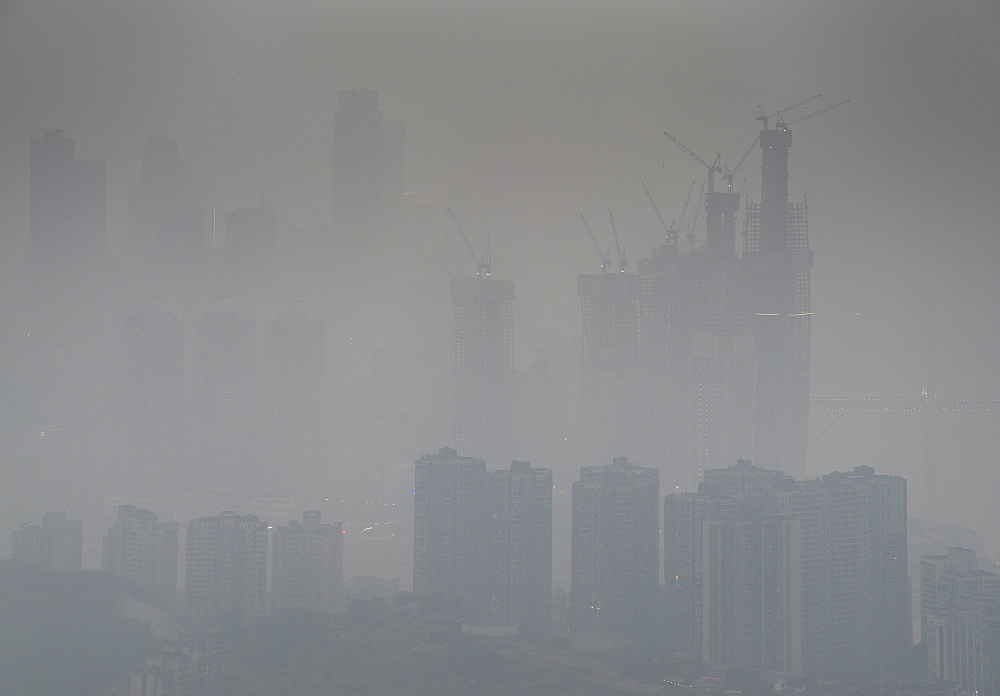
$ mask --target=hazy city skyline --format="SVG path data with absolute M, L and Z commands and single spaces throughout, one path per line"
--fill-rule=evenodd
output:
M 515 281 L 515 368 L 526 369 L 540 348 L 573 344 L 581 329 L 576 275 L 597 272 L 597 259 L 579 224 L 579 212 L 597 221 L 611 208 L 634 270 L 662 233 L 640 185 L 646 182 L 668 220 L 679 215 L 689 184 L 705 173 L 661 134 L 666 129 L 710 159 L 715 149 L 732 164 L 758 132 L 757 104 L 770 111 L 820 92 L 819 106 L 850 98 L 845 107 L 796 128 L 790 163 L 790 201 L 809 196 L 813 278 L 812 396 L 919 396 L 925 385 L 924 324 L 928 304 L 936 327 L 936 388 L 939 396 L 1000 398 L 1000 376 L 994 346 L 1000 328 L 997 225 L 985 203 L 993 197 L 992 164 L 1000 159 L 997 137 L 1000 54 L 994 44 L 1000 10 L 986 2 L 947 7 L 932 3 L 672 4 L 543 3 L 451 5 L 442 1 L 356 6 L 217 2 L 188 6 L 91 0 L 38 7 L 16 2 L 0 6 L 0 252 L 0 289 L 5 316 L 17 315 L 13 292 L 24 285 L 28 254 L 29 142 L 45 128 L 64 129 L 79 159 L 107 162 L 109 251 L 120 260 L 126 239 L 126 202 L 149 136 L 174 137 L 196 180 L 217 182 L 219 214 L 263 202 L 278 215 L 279 235 L 329 227 L 331 131 L 339 89 L 376 89 L 385 119 L 406 123 L 405 176 L 410 227 L 390 238 L 377 262 L 383 274 L 415 278 L 414 265 L 444 247 L 456 277 L 476 270 L 443 213 L 453 181 L 464 181 L 472 204 L 461 220 L 481 251 L 481 227 L 489 222 L 495 277 Z M 916 414 L 813 414 L 807 475 L 866 464 L 911 481 L 912 514 L 921 514 L 921 420 Z M 937 518 L 984 530 L 1000 522 L 985 480 L 1000 457 L 995 414 L 942 414 L 938 420 Z M 370 354 L 349 345 L 382 346 L 397 341 L 398 293 L 352 303 L 346 320 L 329 330 L 329 353 L 343 360 L 342 374 L 369 370 Z M 26 510 L 17 493 L 37 486 L 29 471 L 5 461 L 8 518 L 34 519 L 68 498 Z M 334 314 L 350 290 L 331 268 L 328 294 L 302 298 L 310 315 Z M 753 153 L 735 185 L 759 197 L 758 155 Z M 430 314 L 449 316 L 445 276 L 436 292 L 445 305 L 420 307 Z M 399 466 L 433 449 L 421 443 Z M 601 244 L 611 246 L 609 231 L 595 224 Z M 548 354 L 561 374 L 567 358 Z

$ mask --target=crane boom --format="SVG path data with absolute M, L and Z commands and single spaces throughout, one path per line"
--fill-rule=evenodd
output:
M 610 260 L 609 256 L 602 253 L 594 235 L 582 212 L 580 216 L 584 226 L 596 251 L 601 259 L 602 273 L 605 272 L 610 264 Z
M 770 118 L 780 117 L 782 111 L 786 112 L 802 106 L 822 96 L 818 94 L 815 95 L 776 112 L 770 115 L 765 114 L 760 106 L 758 106 L 759 114 L 755 120 L 764 122 L 762 130 L 768 130 L 768 122 Z
M 684 222 L 693 191 L 694 181 L 690 183 L 685 202 L 682 210 L 682 214 L 678 223 L 677 226 L 679 228 L 683 227 Z
M 694 228 L 696 227 L 702 206 L 703 205 L 699 205 L 695 210 L 695 215 L 694 219 L 688 229 L 688 237 L 693 237 L 694 233 Z M 703 179 L 701 186 L 698 199 L 699 201 L 703 200 L 704 191 L 705 187 L 705 182 Z
M 624 272 L 627 265 L 626 252 L 622 249 L 616 227 L 614 221 L 612 212 L 609 209 L 609 215 L 611 227 L 619 261 L 619 271 Z
M 667 243 L 669 243 L 676 240 L 676 233 L 671 231 L 671 230 L 667 225 L 660 211 L 652 197 L 645 183 L 642 181 L 642 186 L 663 228 L 666 235 Z
M 446 208 L 456 228 L 459 232 L 470 254 L 473 258 L 477 265 L 477 272 L 483 265 L 479 258 L 474 251 L 468 239 L 459 224 L 455 216 L 450 208 Z
M 790 126 L 839 107 L 851 101 L 852 100 L 846 99 L 825 107 L 787 123 L 783 124 L 786 127 Z

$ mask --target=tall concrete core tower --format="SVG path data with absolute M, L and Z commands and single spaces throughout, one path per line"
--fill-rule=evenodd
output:
M 775 128 L 761 131 L 759 140 L 762 153 L 762 194 L 760 204 L 747 203 L 743 259 L 756 341 L 756 392 L 754 416 L 754 458 L 766 466 L 790 472 L 800 472 L 805 462 L 808 426 L 810 347 L 810 271 L 812 259 L 809 247 L 806 204 L 788 203 L 788 153 L 791 143 L 791 130 L 779 120 Z

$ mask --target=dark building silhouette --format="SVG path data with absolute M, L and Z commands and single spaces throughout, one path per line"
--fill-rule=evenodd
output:
M 30 230 L 27 281 L 28 296 L 25 345 L 30 409 L 36 422 L 64 425 L 88 420 L 78 407 L 102 396 L 107 376 L 102 372 L 106 335 L 100 330 L 111 266 L 107 252 L 106 171 L 105 162 L 75 159 L 75 140 L 63 138 L 63 130 L 45 129 L 41 137 L 30 140 Z M 89 431 L 96 425 L 88 423 L 82 427 Z
M 414 497 L 414 591 L 420 593 L 440 593 L 453 611 L 470 618 L 518 625 L 521 635 L 539 639 L 549 634 L 552 572 L 552 475 L 550 469 L 532 468 L 529 463 L 513 461 L 509 470 L 488 471 L 482 458 L 460 457 L 454 449 L 442 448 L 437 455 L 425 455 L 416 462 Z
M 385 122 L 379 106 L 377 91 L 364 89 L 338 90 L 338 107 L 333 116 L 333 151 L 332 220 L 337 255 L 347 253 L 363 267 L 377 260 L 382 248 L 387 224 L 399 224 L 403 201 L 403 128 L 401 123 Z
M 572 577 L 569 620 L 570 628 L 587 635 L 635 640 L 648 647 L 654 635 L 659 566 L 659 472 L 654 469 L 637 466 L 620 456 L 609 465 L 581 468 L 580 479 L 573 484 Z
M 139 178 L 130 186 L 127 204 L 127 251 L 131 266 L 135 269 L 144 269 L 155 253 L 157 245 L 157 211 L 180 207 L 184 190 L 184 179 L 178 145 L 173 137 L 148 137 L 143 152 Z
M 62 571 L 78 571 L 82 569 L 83 524 L 81 519 L 68 519 L 62 510 L 45 513 L 41 526 L 24 522 L 12 534 L 12 560 L 20 562 L 30 563 L 49 570 Z
M 493 461 L 507 461 L 511 446 L 513 410 L 514 362 L 513 320 L 514 282 L 494 279 L 485 274 L 473 279 L 452 279 L 451 296 L 455 320 L 455 444 L 470 455 Z

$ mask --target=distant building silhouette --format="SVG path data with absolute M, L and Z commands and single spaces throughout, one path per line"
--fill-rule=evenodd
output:
M 442 448 L 437 455 L 424 455 L 415 464 L 414 515 L 414 591 L 420 593 L 440 593 L 452 611 L 467 617 L 519 625 L 521 634 L 540 638 L 548 633 L 551 596 L 551 569 L 552 479 L 551 470 L 535 468 L 524 462 L 513 462 L 509 470 L 487 471 L 484 460 L 459 456 L 453 448 Z
M 322 464 L 326 353 L 326 326 L 323 320 L 304 316 L 290 304 L 274 318 L 265 320 L 261 334 L 260 400 L 261 404 L 261 462 L 264 493 L 271 495 L 317 495 L 328 482 Z
M 12 557 L 14 561 L 29 563 L 45 569 L 59 571 L 78 571 L 82 569 L 83 524 L 81 519 L 68 519 L 62 510 L 45 513 L 41 526 L 24 522 L 12 534 Z
M 377 91 L 364 89 L 338 90 L 338 107 L 333 116 L 333 155 L 332 220 L 338 253 L 347 252 L 363 265 L 375 261 L 382 247 L 386 223 L 398 224 L 403 202 L 403 128 L 401 123 L 385 123 L 379 105 Z
M 341 523 L 321 524 L 321 511 L 312 510 L 304 512 L 302 523 L 293 521 L 287 526 L 278 528 L 275 538 L 273 574 L 274 609 L 279 612 L 289 609 L 303 609 L 311 612 L 333 614 L 343 607 L 344 595 L 343 562 L 343 534 Z
M 639 312 L 640 280 L 638 276 L 621 273 L 604 273 L 600 275 L 580 274 L 577 285 L 582 307 L 582 380 L 581 399 L 582 421 L 580 461 L 586 466 L 596 466 L 621 455 L 637 457 L 640 443 L 641 424 L 639 346 Z
M 569 627 L 585 635 L 636 640 L 648 646 L 654 634 L 659 567 L 659 471 L 638 466 L 619 456 L 610 465 L 581 467 L 580 479 L 573 484 L 572 575 Z
M 255 462 L 256 449 L 253 445 L 255 414 L 254 388 L 255 380 L 255 322 L 230 310 L 212 310 L 204 312 L 203 318 L 194 320 L 191 380 L 189 392 L 191 431 L 193 438 L 193 481 L 204 486 L 232 491 L 239 486 L 247 490 L 255 490 L 258 483 Z
M 99 371 L 100 357 L 106 349 L 106 335 L 99 331 L 111 270 L 107 246 L 107 191 L 105 162 L 75 159 L 75 141 L 64 137 L 62 130 L 47 129 L 30 143 L 30 231 L 27 265 L 28 312 L 25 317 L 29 406 L 35 421 L 63 426 L 75 421 L 89 432 L 97 425 L 88 421 L 84 407 L 106 384 L 106 376 Z
M 455 443 L 463 452 L 492 461 L 506 461 L 511 452 L 514 364 L 513 318 L 514 285 L 512 281 L 497 280 L 485 275 L 470 279 L 455 279 L 451 281 L 451 296 L 455 320 Z
M 176 602 L 178 563 L 178 522 L 160 522 L 157 514 L 149 510 L 140 509 L 133 505 L 119 505 L 115 522 L 103 539 L 102 550 L 102 570 L 135 583 L 158 601 L 165 610 L 172 610 Z
M 145 493 L 169 489 L 176 490 L 183 479 L 183 421 L 185 366 L 185 328 L 182 318 L 148 304 L 125 319 L 122 338 L 121 411 L 124 453 L 116 478 L 125 491 Z
M 184 190 L 184 179 L 178 145 L 173 137 L 148 137 L 143 150 L 139 178 L 130 186 L 127 203 L 127 214 L 126 218 L 127 234 L 126 246 L 132 268 L 143 269 L 152 258 L 157 248 L 157 211 L 180 207 Z
M 269 525 L 253 515 L 238 515 L 234 512 L 222 512 L 219 516 L 199 518 L 190 522 L 187 526 L 184 588 L 187 620 L 189 627 L 196 633 L 219 630 L 223 625 L 242 625 L 254 623 L 265 615 L 267 607 L 267 589 Z

